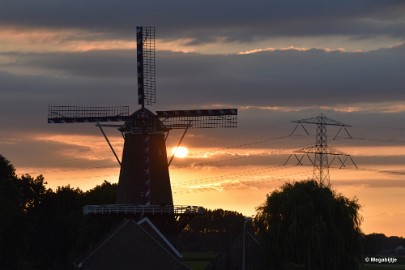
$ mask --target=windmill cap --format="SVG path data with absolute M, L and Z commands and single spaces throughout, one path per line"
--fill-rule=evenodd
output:
M 139 133 L 150 132 L 162 132 L 166 130 L 163 124 L 159 119 L 157 115 L 145 108 L 141 108 L 130 115 L 128 120 L 126 120 L 122 128 L 120 128 L 120 131 L 125 132 Z

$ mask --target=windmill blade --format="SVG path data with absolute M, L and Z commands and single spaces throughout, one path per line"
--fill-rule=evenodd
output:
M 145 104 L 150 105 L 156 102 L 156 90 L 155 57 L 155 27 L 143 27 L 137 26 L 137 64 L 138 76 L 137 74 L 138 82 L 138 102 L 143 108 Z
M 50 105 L 48 108 L 48 123 L 68 123 L 107 122 L 115 122 L 126 121 L 129 117 L 129 106 L 98 107 L 92 107 L 70 106 L 58 106 Z
M 237 126 L 237 109 L 215 109 L 209 110 L 203 109 L 205 110 L 186 110 L 164 111 L 156 111 L 157 115 L 160 120 L 168 129 L 174 129 L 197 128 L 233 128 Z

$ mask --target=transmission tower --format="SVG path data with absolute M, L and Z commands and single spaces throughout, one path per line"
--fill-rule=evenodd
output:
M 350 160 L 357 169 L 357 167 L 350 155 L 332 147 L 328 146 L 327 139 L 327 126 L 336 126 L 340 128 L 335 137 L 343 130 L 347 133 L 350 139 L 351 137 L 347 129 L 347 128 L 351 126 L 335 120 L 328 118 L 321 113 L 319 116 L 312 118 L 308 118 L 291 122 L 298 123 L 291 134 L 292 136 L 299 125 L 302 127 L 309 136 L 308 132 L 305 128 L 304 124 L 314 124 L 317 126 L 316 131 L 316 142 L 314 146 L 301 148 L 294 151 L 294 155 L 298 162 L 298 165 L 303 165 L 302 160 L 306 155 L 313 166 L 313 178 L 322 185 L 326 186 L 330 186 L 330 179 L 329 168 L 335 159 L 340 160 L 340 168 L 346 167 L 346 161 Z M 329 163 L 329 156 L 333 156 L 333 159 Z M 293 154 L 291 154 L 284 165 L 286 164 Z M 304 156 L 298 157 L 297 154 L 304 154 Z M 310 156 L 310 153 L 314 155 L 313 160 Z

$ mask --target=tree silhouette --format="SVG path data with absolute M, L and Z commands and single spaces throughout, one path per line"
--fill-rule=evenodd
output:
M 86 192 L 69 186 L 59 187 L 54 191 L 47 188 L 44 176 L 31 177 L 27 174 L 18 177 L 12 164 L 0 155 L 0 244 L 0 269 L 73 269 L 72 261 L 97 242 L 111 229 L 111 217 L 101 217 L 83 216 L 82 207 L 87 204 L 103 204 L 114 203 L 117 185 L 105 182 Z M 259 209 L 255 221 L 257 232 L 262 241 L 265 257 L 270 259 L 266 263 L 274 269 L 332 269 L 357 269 L 359 264 L 360 248 L 360 218 L 358 214 L 359 205 L 356 200 L 349 200 L 331 190 L 312 181 L 284 185 L 280 191 L 273 192 Z M 219 209 L 206 211 L 204 215 L 195 217 L 180 235 L 179 243 L 184 251 L 220 251 L 242 231 L 244 217 L 240 213 Z
M 12 269 L 16 267 L 21 249 L 21 247 L 25 243 L 16 243 L 16 241 L 23 241 L 23 239 L 19 233 L 25 231 L 21 227 L 23 223 L 22 221 L 23 217 L 19 205 L 19 193 L 16 184 L 17 178 L 14 167 L 7 159 L 0 155 L 0 211 L 1 215 L 0 222 L 0 269 Z
M 183 251 L 213 251 L 220 252 L 236 237 L 242 232 L 243 224 L 245 217 L 240 213 L 233 211 L 229 211 L 221 209 L 217 209 L 213 210 L 205 209 L 204 214 L 193 218 L 183 231 L 179 234 L 178 243 Z
M 297 269 L 326 270 L 359 269 L 361 260 L 361 233 L 360 228 L 361 218 L 358 213 L 360 206 L 356 199 L 350 200 L 341 195 L 336 194 L 331 188 L 323 186 L 312 180 L 284 184 L 281 189 L 270 194 L 263 205 L 259 207 L 255 220 L 258 236 L 261 238 L 265 261 L 264 269 Z

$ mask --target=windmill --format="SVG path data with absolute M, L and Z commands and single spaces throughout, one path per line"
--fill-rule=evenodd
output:
M 181 230 L 193 215 L 201 213 L 201 208 L 193 206 L 174 206 L 169 175 L 168 161 L 165 141 L 170 130 L 177 129 L 184 129 L 179 145 L 188 129 L 197 128 L 234 128 L 237 124 L 237 109 L 216 109 L 160 111 L 153 112 L 145 107 L 156 102 L 155 45 L 155 27 L 137 27 L 137 59 L 138 103 L 141 107 L 130 115 L 129 106 L 103 107 L 53 106 L 48 107 L 48 123 L 95 123 L 100 129 L 121 167 L 119 177 L 116 204 L 110 205 L 86 205 L 83 210 L 85 215 L 108 214 L 112 213 L 126 215 L 134 215 L 139 217 L 155 215 L 159 213 L 161 218 L 154 220 L 162 230 L 170 232 Z M 118 157 L 104 132 L 102 127 L 117 127 L 124 137 L 124 145 L 121 161 Z M 106 124 L 109 122 L 123 122 L 123 124 Z

